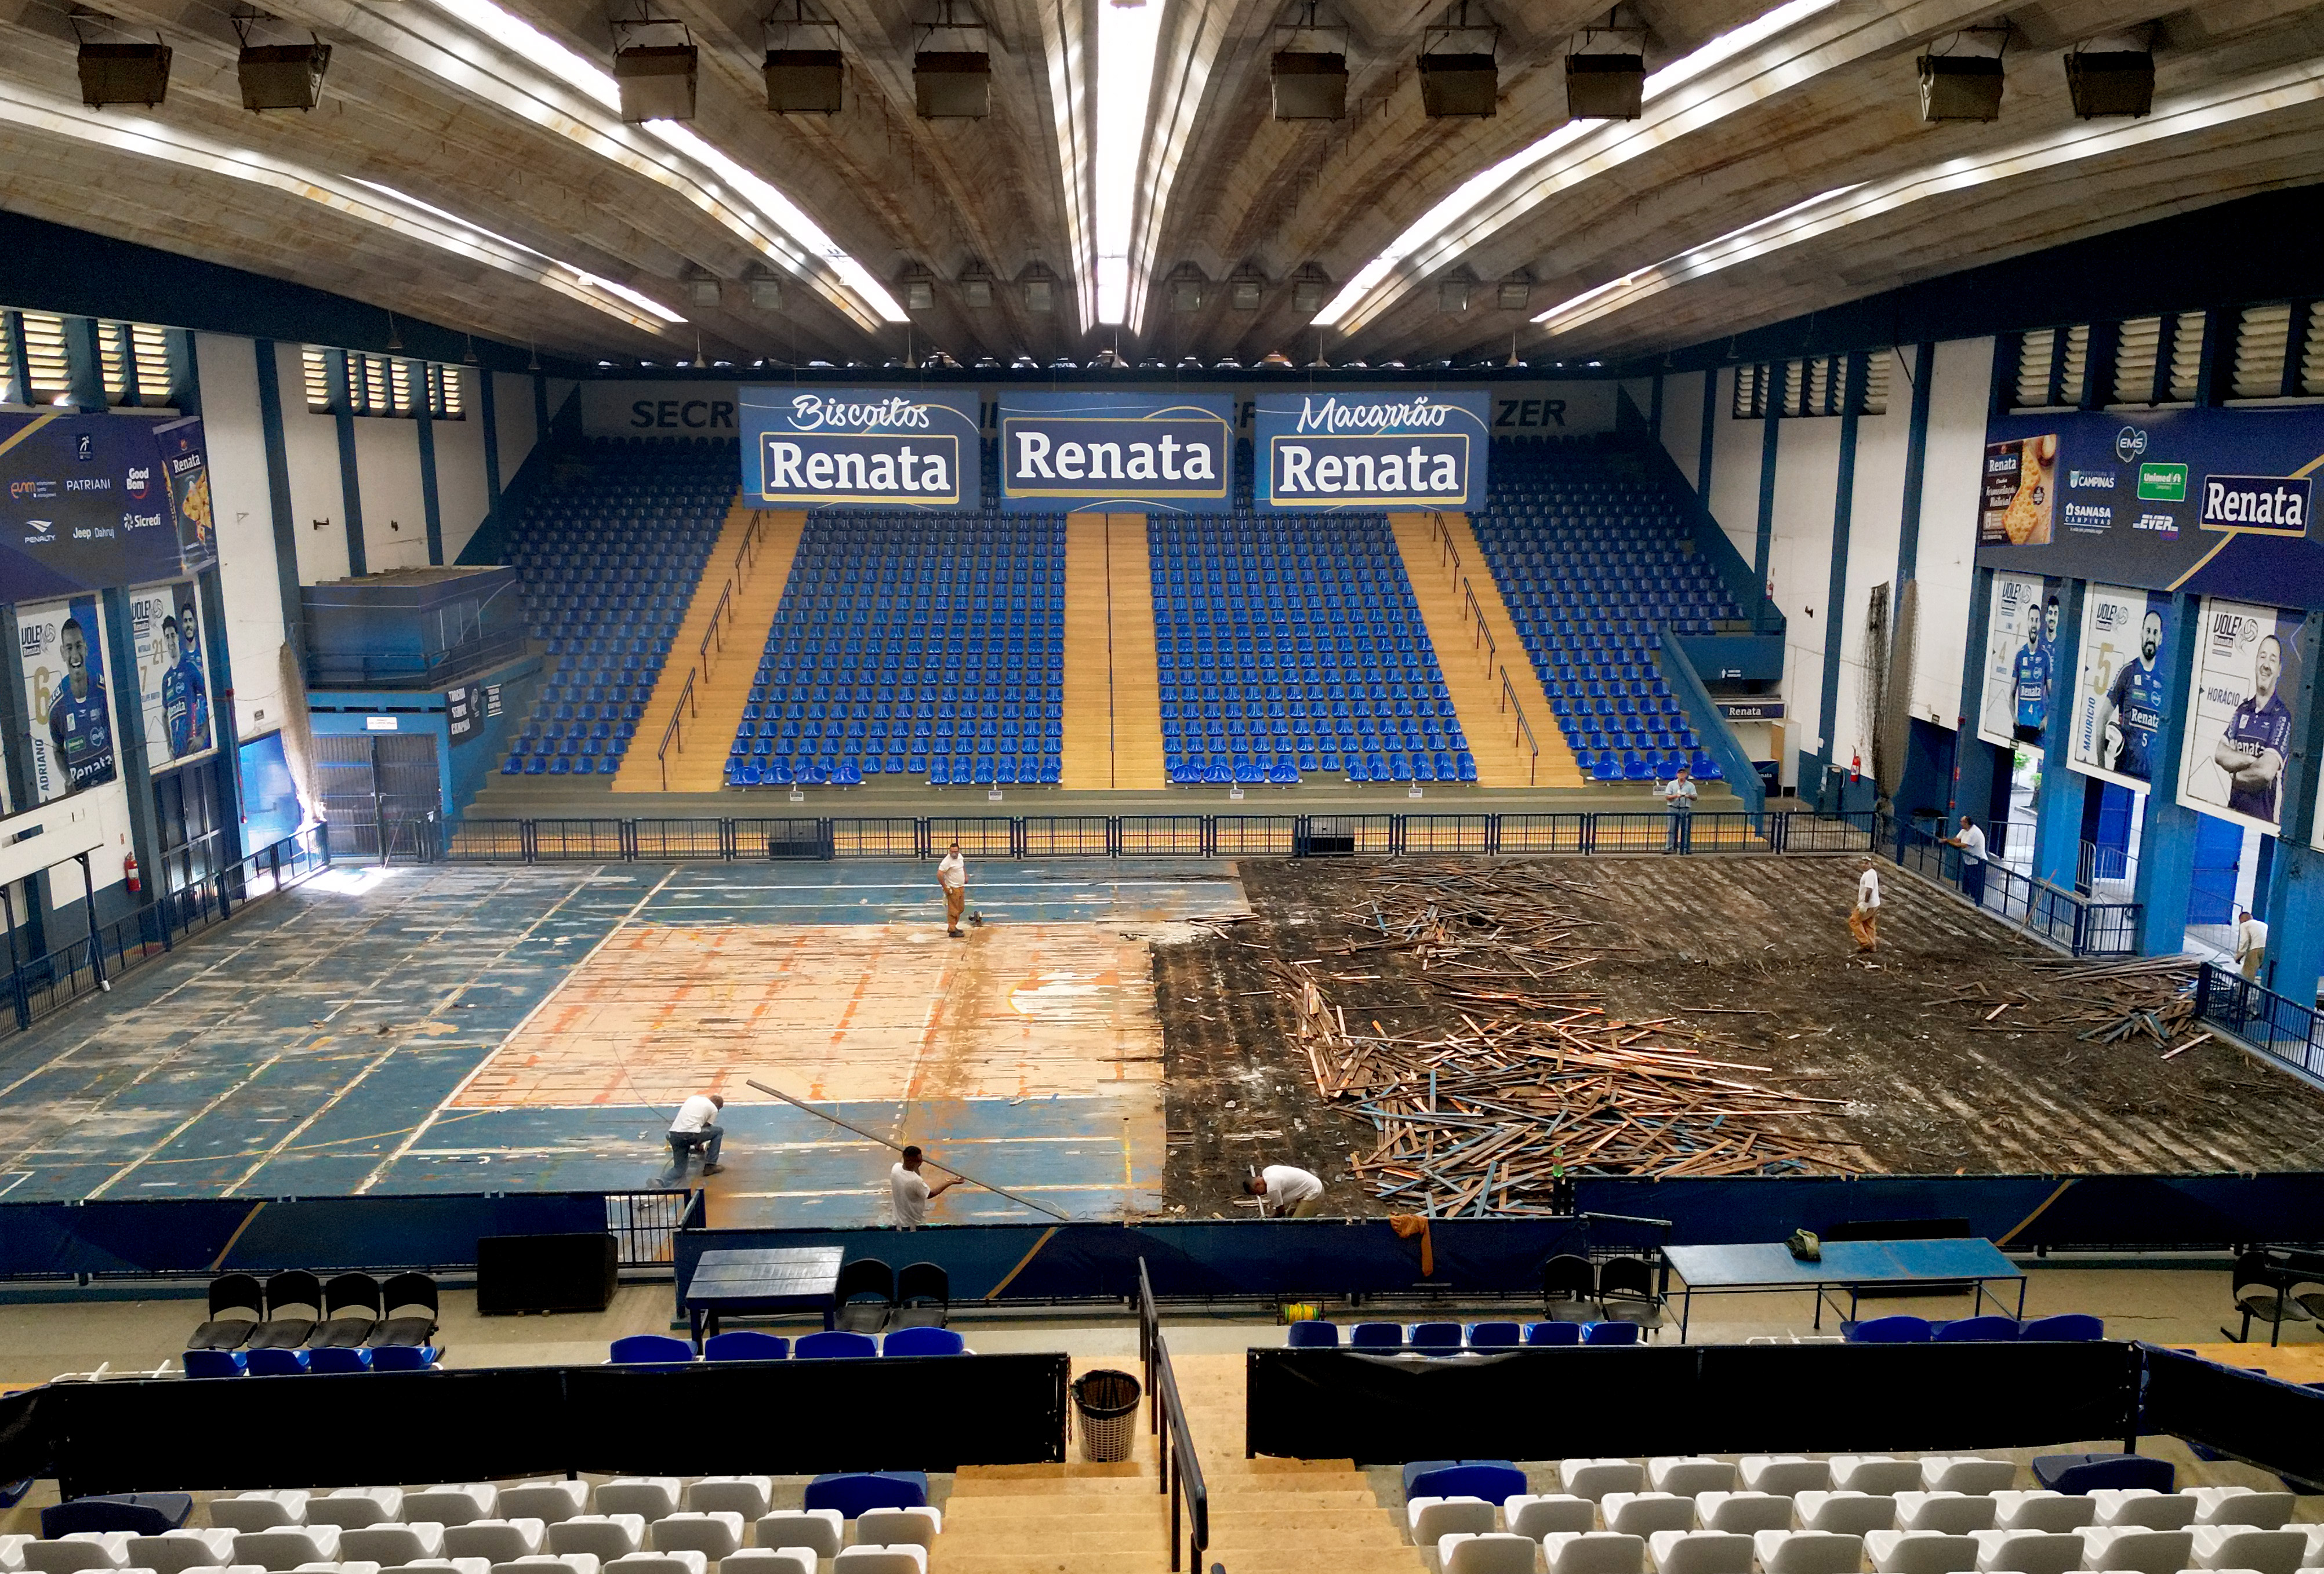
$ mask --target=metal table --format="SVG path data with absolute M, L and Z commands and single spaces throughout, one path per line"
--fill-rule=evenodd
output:
M 693 1341 L 698 1352 L 706 1335 L 717 1334 L 722 1314 L 810 1310 L 820 1310 L 825 1329 L 834 1326 L 837 1283 L 844 1252 L 840 1246 L 788 1248 L 715 1249 L 703 1252 L 687 1285 L 683 1300 L 688 1313 Z
M 1848 1292 L 1847 1321 L 1856 1321 L 1857 1299 L 1863 1291 L 1966 1283 L 1976 1287 L 1975 1309 L 1981 1312 L 1988 1283 L 2014 1281 L 2017 1284 L 2016 1316 L 2023 1319 L 2026 1275 L 1987 1239 L 1952 1239 L 1824 1242 L 1821 1262 L 1798 1261 L 1782 1243 L 1665 1247 L 1664 1257 L 1684 1283 L 1680 1341 L 1685 1341 L 1692 1294 L 1799 1289 L 1815 1293 L 1814 1327 L 1818 1328 L 1827 1295 L 1837 1289 Z M 2009 1310 L 1998 1294 L 1991 1295 L 1998 1312 Z

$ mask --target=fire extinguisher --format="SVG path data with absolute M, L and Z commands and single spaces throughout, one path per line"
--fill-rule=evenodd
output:
M 1860 751 L 1851 755 L 1850 784 L 1855 785 L 1859 781 L 1861 771 Z
M 142 879 L 138 862 L 133 851 L 124 857 L 124 873 L 128 891 L 134 895 L 142 892 Z

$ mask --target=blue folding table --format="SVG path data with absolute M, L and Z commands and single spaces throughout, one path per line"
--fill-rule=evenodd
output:
M 1968 1283 L 1976 1288 L 1976 1310 L 1981 1312 L 1989 1283 L 2015 1281 L 2017 1286 L 2016 1317 L 2023 1319 L 2026 1275 L 1989 1240 L 1955 1238 L 1877 1241 L 1828 1241 L 1821 1245 L 1821 1261 L 1801 1261 L 1781 1243 L 1665 1247 L 1663 1256 L 1683 1282 L 1680 1342 L 1685 1341 L 1692 1293 L 1806 1290 L 1815 1293 L 1814 1326 L 1819 1328 L 1827 1293 L 1839 1289 L 1848 1292 L 1847 1321 L 1855 1321 L 1858 1296 L 1864 1292 Z M 2008 1312 L 1999 1294 L 1991 1294 L 1997 1311 Z

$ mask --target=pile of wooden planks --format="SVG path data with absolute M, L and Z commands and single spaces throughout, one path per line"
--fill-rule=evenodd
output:
M 2027 1017 L 2024 1009 L 2035 1004 L 2035 997 L 2020 990 L 1989 993 L 1983 985 L 1943 998 L 1946 1003 L 1966 1004 L 1984 1014 L 1977 1031 L 2072 1033 L 2078 1041 L 2103 1045 L 2148 1045 L 2167 1049 L 2166 1059 L 2208 1039 L 2208 1032 L 2171 1045 L 2195 1025 L 2194 959 L 2182 955 L 2111 962 L 2038 961 L 2029 964 L 2064 988 L 2061 998 L 2068 1009 L 2053 1012 L 2039 1021 Z
M 1683 1014 L 1637 1022 L 1612 1019 L 1597 991 L 1573 987 L 1569 975 L 1618 946 L 1574 909 L 1589 888 L 1549 875 L 1541 864 L 1489 866 L 1468 864 L 1379 866 L 1346 918 L 1353 937 L 1313 957 L 1270 963 L 1300 1025 L 1300 1043 L 1323 1095 L 1370 1116 L 1379 1137 L 1351 1166 L 1377 1196 L 1427 1214 L 1550 1214 L 1553 1183 L 1570 1174 L 1687 1176 L 1840 1169 L 1839 1143 L 1812 1129 L 1841 1102 L 1761 1086 L 1748 1079 L 1771 1068 L 1737 1059 L 1731 1040 L 1685 1026 Z M 1346 999 L 1394 997 L 1394 1009 L 1358 1005 L 1353 1022 Z M 1425 1024 L 1392 1032 L 1378 1015 Z

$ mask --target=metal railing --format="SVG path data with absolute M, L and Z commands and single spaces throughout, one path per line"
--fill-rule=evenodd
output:
M 1210 1542 L 1207 1488 L 1176 1385 L 1144 1258 L 1139 1260 L 1139 1341 L 1144 1382 L 1148 1403 L 1149 1431 L 1157 1440 L 1158 1489 L 1171 1497 L 1171 1571 L 1181 1569 L 1183 1551 L 1190 1551 L 1197 1574 Z
M 1516 729 L 1513 745 L 1519 743 L 1530 748 L 1531 752 L 1528 771 L 1527 785 L 1536 785 L 1540 747 L 1526 717 L 1519 699 L 1505 668 L 1501 675 L 1501 711 L 1505 715 L 1514 711 Z
M 441 686 L 462 674 L 521 658 L 530 647 L 527 634 L 521 630 L 512 632 L 473 638 L 439 651 L 384 654 L 309 652 L 304 666 L 309 688 L 421 688 Z
M 2196 1016 L 2202 1024 L 2250 1046 L 2311 1082 L 2324 1082 L 2324 1025 L 2314 1004 L 2294 1000 L 2215 962 L 2205 962 L 2199 970 L 2196 980 Z
M 715 660 L 723 653 L 724 626 L 731 614 L 735 582 L 731 576 L 724 584 L 719 599 L 715 605 L 705 634 L 701 641 L 695 670 L 706 678 L 714 674 Z
M 1506 682 L 1507 669 L 1498 658 L 1498 645 L 1488 626 L 1484 612 L 1474 592 L 1472 584 L 1464 576 L 1462 581 L 1464 601 L 1463 616 L 1473 620 L 1475 631 L 1472 640 L 1472 649 L 1481 647 L 1485 658 L 1485 670 L 1489 682 L 1498 668 Z
M 676 1234 L 682 1229 L 704 1227 L 706 1192 L 681 1189 L 606 1193 L 604 1197 L 605 1229 L 616 1238 L 619 1267 L 644 1267 L 674 1263 Z
M 37 957 L 18 962 L 14 956 L 14 929 L 11 927 L 9 983 L 14 1028 L 21 1031 L 88 994 L 110 990 L 112 980 L 174 948 L 178 942 L 222 920 L 242 905 L 297 885 L 329 863 L 324 828 L 318 824 L 248 856 L 233 866 L 174 890 L 162 893 L 133 912 Z
M 2141 903 L 2101 901 L 2024 874 L 1990 857 L 1969 860 L 1941 838 L 1913 824 L 1888 823 L 1895 863 L 1950 888 L 1972 905 L 2077 956 L 2136 955 Z
M 1461 581 L 1462 571 L 1461 557 L 1449 528 L 1445 524 L 1443 511 L 1431 510 L 1429 515 L 1431 539 L 1439 546 L 1439 566 L 1449 568 L 1449 575 L 1457 583 Z
M 678 751 L 683 753 L 682 722 L 689 716 L 698 714 L 698 705 L 696 695 L 696 671 L 690 671 L 674 705 L 671 719 L 666 726 L 657 754 L 662 790 L 668 791 L 668 757 L 675 744 Z

